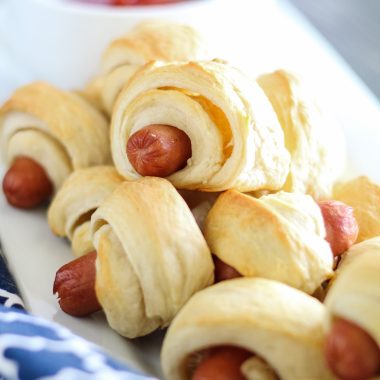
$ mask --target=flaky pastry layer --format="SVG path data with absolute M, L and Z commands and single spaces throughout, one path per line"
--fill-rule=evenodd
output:
M 213 263 L 209 249 L 199 228 L 188 206 L 172 185 L 164 179 L 147 177 L 138 181 L 122 183 L 93 215 L 91 220 L 94 244 L 98 254 L 96 264 L 96 292 L 111 327 L 122 335 L 132 338 L 145 335 L 158 328 L 167 326 L 191 295 L 213 282 Z
M 162 366 L 166 380 L 184 380 L 191 379 L 192 370 L 191 365 L 193 355 L 211 347 L 230 345 L 245 348 L 265 361 L 278 377 L 283 380 L 306 379 L 332 379 L 333 377 L 325 365 L 322 351 L 323 339 L 323 323 L 325 315 L 325 308 L 318 300 L 284 284 L 275 281 L 259 278 L 242 278 L 222 282 L 196 293 L 178 314 L 170 326 L 164 340 L 161 355 Z M 248 376 L 257 366 L 243 365 L 244 371 Z

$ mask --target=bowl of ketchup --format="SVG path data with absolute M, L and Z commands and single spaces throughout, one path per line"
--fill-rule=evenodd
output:
M 114 39 L 124 34 L 135 25 L 143 20 L 160 19 L 180 22 L 191 25 L 201 30 L 203 26 L 209 23 L 210 13 L 218 0 L 26 0 L 1 0 L 0 6 L 4 19 L 0 24 L 0 32 L 7 47 L 18 63 L 24 64 L 30 80 L 44 80 L 65 89 L 82 88 L 95 74 L 99 72 L 101 56 L 107 45 Z

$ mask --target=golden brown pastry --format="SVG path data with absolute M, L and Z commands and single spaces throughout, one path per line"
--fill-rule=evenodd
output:
M 259 199 L 231 190 L 220 195 L 206 218 L 205 227 L 205 236 L 212 253 L 243 276 L 250 277 L 263 277 L 286 283 L 307 293 L 312 294 L 324 281 L 332 276 L 333 256 L 329 244 L 324 240 L 326 235 L 323 217 L 318 205 L 309 195 L 281 192 L 275 194 L 263 196 Z
M 195 294 L 176 316 L 169 328 L 164 340 L 161 355 L 162 366 L 166 380 L 184 380 L 203 377 L 192 377 L 200 363 L 212 356 L 209 350 L 225 347 L 238 347 L 251 353 L 243 363 L 241 369 L 247 379 L 280 379 L 284 380 L 305 379 L 334 379 L 323 361 L 323 323 L 325 316 L 325 308 L 318 300 L 296 289 L 275 281 L 259 278 L 243 278 L 224 282 L 214 285 Z M 224 372 L 227 365 L 222 365 L 219 370 Z
M 151 169 L 157 156 L 167 154 L 154 146 L 166 132 L 156 131 L 157 128 L 174 128 L 179 135 L 177 140 L 189 139 L 190 155 L 186 157 L 179 168 L 157 175 L 165 177 L 176 187 L 182 189 L 196 189 L 206 191 L 220 191 L 231 188 L 247 191 L 263 189 L 276 190 L 283 186 L 288 171 L 289 155 L 284 145 L 283 133 L 271 105 L 257 84 L 250 80 L 238 70 L 226 64 L 213 61 L 201 62 L 162 64 L 157 62 L 148 64 L 135 75 L 121 93 L 115 106 L 111 125 L 111 140 L 112 152 L 116 168 L 126 178 L 132 180 L 140 178 L 145 169 Z M 138 162 L 142 168 L 130 161 L 130 146 L 147 152 Z M 150 136 L 143 135 L 147 129 L 154 129 Z M 182 152 L 187 147 L 185 143 L 178 151 Z M 161 169 L 166 169 L 162 163 Z
M 337 183 L 334 187 L 334 191 L 333 198 L 343 202 L 353 207 L 355 216 L 359 226 L 359 235 L 357 239 L 357 243 L 380 235 L 380 185 L 372 181 L 367 176 L 361 176 L 345 182 Z
M 204 59 L 209 58 L 205 42 L 201 36 L 195 29 L 190 26 L 174 22 L 154 20 L 140 22 L 123 36 L 112 41 L 103 54 L 102 67 L 102 75 L 95 79 L 89 84 L 88 89 L 93 95 L 97 96 L 106 111 L 110 114 L 116 99 L 122 88 L 139 67 L 150 61 L 155 60 L 165 61 L 169 62 L 174 61 L 184 61 Z
M 118 186 L 124 180 L 112 166 L 96 166 L 89 168 L 83 169 L 73 172 L 66 180 L 54 198 L 48 210 L 48 222 L 50 227 L 55 234 L 62 237 L 67 237 L 71 242 L 73 252 L 75 256 L 80 256 L 94 250 L 94 248 L 91 237 L 90 226 L 91 215 Z
M 327 199 L 331 197 L 333 184 L 342 173 L 345 166 L 345 143 L 343 134 L 336 123 L 328 119 L 318 107 L 313 97 L 308 91 L 302 80 L 292 73 L 285 70 L 279 70 L 274 72 L 262 75 L 258 78 L 258 82 L 268 97 L 277 115 L 285 135 L 285 144 L 291 156 L 290 171 L 284 186 L 283 190 L 290 192 L 300 192 L 309 194 L 318 199 Z
M 0 143 L 1 151 L 7 164 L 11 165 L 17 161 L 18 157 L 27 157 L 44 170 L 54 192 L 59 189 L 66 177 L 74 170 L 110 162 L 109 132 L 107 120 L 92 106 L 82 98 L 74 93 L 63 91 L 43 82 L 36 82 L 19 88 L 3 106 L 0 111 Z M 23 178 L 19 172 L 13 176 L 9 187 L 11 192 L 16 181 Z M 24 187 L 28 186 L 27 182 Z
M 325 300 L 325 304 L 328 312 L 326 322 L 327 341 L 325 345 L 325 355 L 330 366 L 339 378 L 374 379 L 380 379 L 380 288 L 380 236 L 352 246 L 347 252 L 341 263 Z
M 213 265 L 209 249 L 190 210 L 183 199 L 169 182 L 163 179 L 150 177 L 133 182 L 123 182 L 105 201 L 93 215 L 91 220 L 94 244 L 97 252 L 96 271 L 96 294 L 111 327 L 122 335 L 130 338 L 145 335 L 158 328 L 167 326 L 191 295 L 213 282 Z

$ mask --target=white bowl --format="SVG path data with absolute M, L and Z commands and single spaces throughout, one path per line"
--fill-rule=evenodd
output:
M 210 14 L 209 7 L 215 4 L 217 0 L 189 0 L 172 4 L 149 6 L 132 6 L 118 7 L 94 5 L 65 0 L 3 0 L 3 13 L 2 32 L 5 42 L 18 62 L 25 63 L 31 80 L 45 80 L 63 88 L 83 87 L 91 77 L 98 72 L 102 52 L 110 41 L 126 32 L 140 20 L 157 18 L 182 22 L 196 26 L 204 22 Z

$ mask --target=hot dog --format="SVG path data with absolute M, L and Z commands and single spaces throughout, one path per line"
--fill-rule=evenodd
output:
M 177 128 L 169 125 L 154 124 L 146 127 L 132 134 L 128 140 L 126 149 L 128 158 L 135 170 L 142 176 L 147 176 L 166 177 L 181 169 L 185 166 L 187 161 L 192 156 L 191 146 L 191 142 L 188 136 L 184 132 Z
M 354 216 L 352 207 L 337 201 L 320 201 L 318 204 L 322 212 L 327 235 L 326 238 L 330 245 L 333 253 L 336 258 L 343 253 L 355 242 L 358 235 L 358 225 Z M 218 282 L 238 277 L 242 275 L 233 267 L 219 259 L 217 256 L 213 255 L 213 257 L 215 268 L 215 282 Z
M 244 380 L 245 378 L 240 369 L 243 362 L 253 355 L 253 354 L 246 350 L 241 348 L 230 346 L 222 346 L 211 349 L 209 355 L 207 355 L 196 369 L 192 377 L 192 380 L 226 380 L 230 379 L 237 380 Z
M 336 319 L 333 324 L 326 341 L 325 348 L 325 355 L 327 363 L 336 376 L 343 380 L 365 380 L 374 377 L 380 373 L 380 351 L 379 347 L 369 334 L 356 325 L 344 319 Z
M 93 251 L 66 264 L 57 271 L 54 283 L 53 290 L 54 294 L 58 293 L 60 307 L 64 312 L 73 316 L 80 317 L 86 316 L 102 309 L 102 308 L 97 299 L 95 291 L 95 279 L 96 275 L 95 262 L 97 253 Z
M 352 207 L 338 201 L 320 201 L 318 203 L 323 215 L 326 231 L 326 239 L 330 245 L 334 256 L 338 256 L 345 252 L 349 247 L 355 243 L 359 232 L 359 227 L 354 215 Z
M 9 204 L 18 208 L 29 209 L 37 206 L 48 200 L 52 194 L 53 190 L 53 186 L 43 167 L 31 158 L 23 157 L 17 157 L 5 175 L 3 181 L 3 191 Z

